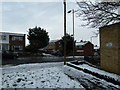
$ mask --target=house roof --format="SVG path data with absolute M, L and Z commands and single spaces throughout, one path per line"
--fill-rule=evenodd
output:
M 94 46 L 94 49 L 100 49 L 100 47 L 98 46 Z
M 20 36 L 18 35 L 23 36 L 26 34 L 17 33 L 5 32 L 0 32 L 0 35 L 5 35 L 3 34 L 8 35 L 17 35 Z
M 50 42 L 54 43 L 55 42 L 60 41 L 58 40 L 50 40 Z
M 111 24 L 104 26 L 100 27 L 99 29 L 112 26 L 115 25 L 119 24 L 118 25 L 120 24 L 120 22 L 116 22 L 118 23 Z
M 76 42 L 76 46 L 82 46 L 89 42 L 90 41 L 84 41 L 80 42 Z

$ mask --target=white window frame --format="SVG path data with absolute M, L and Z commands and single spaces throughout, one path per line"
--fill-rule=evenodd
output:
M 12 39 L 13 40 L 15 41 L 18 40 L 22 41 L 23 39 L 23 37 L 19 36 L 13 36 Z
M 18 50 L 23 50 L 23 46 L 19 46 L 15 45 L 17 46 L 12 46 L 12 50 L 15 50 L 15 48 L 18 48 Z
M 76 50 L 76 52 L 84 52 L 84 50 Z

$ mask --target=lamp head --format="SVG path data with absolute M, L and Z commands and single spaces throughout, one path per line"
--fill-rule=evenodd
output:
M 71 10 L 70 10 L 66 13 L 71 13 Z

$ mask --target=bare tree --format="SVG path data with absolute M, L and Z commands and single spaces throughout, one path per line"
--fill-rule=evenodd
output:
M 77 2 L 77 3 L 79 7 L 79 8 L 77 12 L 78 17 L 82 18 L 83 21 L 87 21 L 88 22 L 84 25 L 87 26 L 85 25 L 89 25 L 91 26 L 89 27 L 96 28 L 104 26 L 118 22 L 120 22 L 120 13 L 118 13 L 119 11 L 117 10 L 120 10 L 120 1 L 114 2 L 94 2 L 88 1 L 90 2 Z

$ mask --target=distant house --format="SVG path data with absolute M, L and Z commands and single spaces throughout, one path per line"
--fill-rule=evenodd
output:
M 93 49 L 94 46 L 91 42 L 87 41 L 83 41 L 81 40 L 80 42 L 76 42 L 76 50 L 75 55 L 78 56 L 89 56 L 94 55 L 94 47 Z
M 100 55 L 100 47 L 96 45 L 94 47 L 94 54 L 95 56 Z
M 0 50 L 5 51 L 9 51 L 16 52 L 23 51 L 25 47 L 25 34 L 13 33 L 4 32 L 0 32 Z
M 45 50 L 48 52 L 56 51 L 61 49 L 61 45 L 60 40 L 51 40 L 49 43 L 44 49 Z
M 55 43 L 55 50 L 60 50 L 62 46 L 61 44 L 61 40 L 57 40 Z

